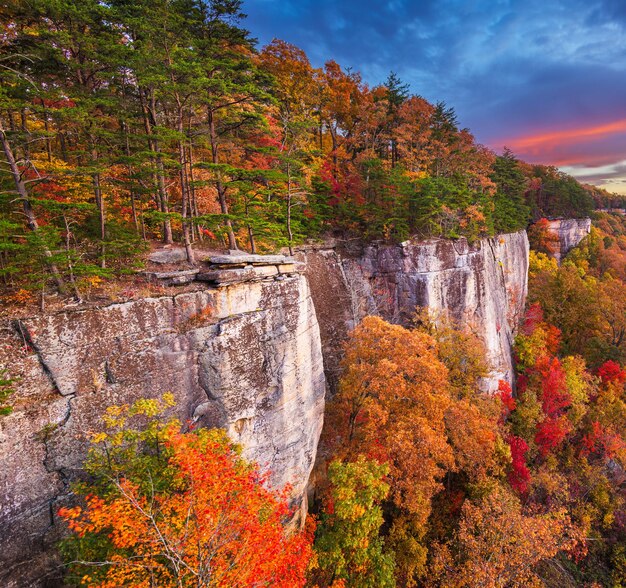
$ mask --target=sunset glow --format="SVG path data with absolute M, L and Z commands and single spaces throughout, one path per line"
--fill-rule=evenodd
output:
M 572 129 L 536 134 L 509 139 L 503 142 L 520 153 L 527 151 L 540 150 L 545 147 L 552 148 L 557 145 L 572 144 L 579 143 L 591 139 L 595 139 L 618 133 L 626 133 L 626 119 L 624 119 L 604 124 Z
M 616 0 L 599 0 L 590 3 L 583 0 L 554 1 L 532 0 L 503 2 L 439 0 L 377 2 L 370 0 L 254 0 L 245 3 L 250 31 L 264 44 L 277 35 L 305 50 L 316 67 L 330 59 L 360 72 L 371 86 L 382 83 L 391 69 L 410 85 L 411 91 L 433 102 L 442 100 L 455 109 L 461 126 L 470 128 L 478 141 L 499 152 L 506 144 L 521 158 L 531 162 L 560 166 L 583 181 L 623 193 L 625 175 L 622 163 L 626 154 L 626 9 L 626 3 Z

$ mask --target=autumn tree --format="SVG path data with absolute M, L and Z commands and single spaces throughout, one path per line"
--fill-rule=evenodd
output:
M 104 431 L 92 435 L 92 447 L 84 467 L 90 476 L 89 481 L 78 485 L 76 490 L 81 499 L 79 506 L 62 508 L 59 512 L 73 534 L 63 542 L 62 548 L 69 563 L 69 581 L 81 586 L 255 586 L 260 584 L 285 587 L 304 586 L 306 570 L 311 553 L 310 540 L 306 534 L 288 534 L 283 525 L 289 514 L 285 493 L 277 494 L 264 488 L 266 480 L 254 466 L 244 461 L 222 431 L 201 429 L 183 433 L 178 422 L 158 419 L 163 409 L 172 405 L 173 397 L 165 395 L 163 401 L 140 400 L 130 407 L 112 407 L 107 410 Z
M 389 534 L 389 547 L 402 555 L 402 561 L 396 560 L 399 578 L 410 584 L 414 574 L 419 573 L 425 563 L 426 547 L 422 544 L 431 507 L 431 497 L 442 488 L 441 481 L 447 469 L 453 467 L 453 455 L 446 439 L 444 416 L 450 400 L 445 366 L 438 360 L 435 341 L 426 334 L 388 324 L 376 317 L 366 317 L 352 334 L 346 346 L 343 375 L 338 393 L 329 406 L 326 443 L 341 457 L 350 460 L 362 454 L 389 464 L 390 500 L 396 510 Z
M 335 460 L 328 467 L 328 495 L 321 521 L 318 526 L 314 548 L 317 555 L 317 562 L 313 582 L 319 587 L 330 586 L 361 587 L 371 586 L 390 587 L 395 586 L 393 571 L 394 564 L 392 554 L 385 553 L 379 531 L 383 523 L 383 514 L 380 505 L 389 493 L 389 485 L 384 481 L 390 468 L 360 456 L 353 462 L 343 463 Z
M 466 502 L 462 510 L 462 519 L 452 544 L 436 547 L 427 585 L 452 588 L 473 587 L 477 586 L 511 588 L 541 587 L 545 585 L 538 574 L 538 564 L 545 560 L 552 558 L 560 552 L 574 548 L 581 538 L 563 510 L 546 514 L 524 513 L 519 500 L 504 487 L 496 486 L 483 498 L 476 503 Z

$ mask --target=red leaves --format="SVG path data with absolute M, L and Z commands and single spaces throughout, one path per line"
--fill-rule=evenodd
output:
M 590 432 L 583 436 L 581 444 L 582 445 L 581 454 L 586 457 L 592 453 L 603 458 L 610 459 L 623 447 L 624 441 L 619 435 L 608 432 L 598 421 L 594 421 Z
M 343 169 L 327 160 L 322 166 L 320 173 L 322 179 L 329 184 L 334 197 L 330 202 L 331 206 L 336 206 L 342 203 L 351 202 L 356 205 L 360 206 L 366 203 L 362 194 L 363 186 L 363 180 L 355 170 Z
M 542 408 L 544 413 L 551 418 L 555 418 L 562 414 L 563 410 L 571 405 L 571 398 L 567 390 L 566 375 L 559 358 L 554 357 L 550 359 L 547 358 L 537 366 L 542 374 Z
M 545 217 L 539 220 L 529 228 L 528 233 L 529 239 L 531 243 L 531 247 L 537 251 L 550 254 L 554 254 L 559 248 L 559 237 L 550 227 L 550 223 Z
M 543 323 L 544 319 L 543 309 L 539 303 L 534 303 L 527 309 L 521 328 L 521 332 L 525 335 L 531 335 L 539 324 Z
M 503 405 L 503 409 L 505 413 L 515 410 L 516 406 L 516 402 L 512 395 L 512 390 L 510 386 L 507 382 L 503 380 L 499 380 L 498 385 L 498 389 L 497 394 L 501 401 Z
M 530 480 L 530 473 L 526 463 L 525 456 L 528 450 L 528 445 L 521 437 L 511 436 L 508 441 L 510 447 L 512 462 L 512 468 L 508 475 L 508 479 L 511 487 L 521 494 L 525 494 L 528 489 L 528 484 Z
M 561 331 L 555 326 L 545 322 L 543 309 L 539 303 L 535 303 L 530 306 L 526 312 L 520 331 L 524 336 L 531 336 L 537 328 L 541 328 L 545 334 L 545 353 L 549 355 L 553 355 L 557 353 L 561 342 Z
M 603 384 L 615 383 L 624 384 L 626 381 L 626 371 L 616 362 L 608 359 L 598 370 L 598 375 L 602 381 Z
M 76 107 L 76 103 L 73 99 L 63 98 L 55 100 L 46 98 L 38 98 L 38 97 L 33 100 L 33 104 L 42 105 L 46 107 L 46 108 L 53 109 L 73 108 Z
M 570 431 L 569 422 L 564 417 L 556 418 L 548 417 L 537 426 L 535 437 L 535 442 L 538 447 L 540 455 L 543 457 L 547 456 L 550 451 L 560 445 Z

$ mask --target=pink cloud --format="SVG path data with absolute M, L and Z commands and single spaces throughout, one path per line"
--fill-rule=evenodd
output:
M 534 163 L 542 163 L 563 166 L 579 165 L 594 166 L 606 165 L 623 159 L 626 148 L 626 119 L 620 119 L 600 124 L 589 125 L 550 131 L 546 131 L 499 140 L 491 143 L 498 146 L 507 145 L 521 159 Z

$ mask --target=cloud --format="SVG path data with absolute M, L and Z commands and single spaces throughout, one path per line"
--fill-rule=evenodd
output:
M 562 170 L 575 177 L 581 182 L 596 185 L 604 188 L 612 192 L 617 192 L 621 194 L 626 194 L 626 159 L 612 164 L 599 166 L 578 165 L 568 166 L 564 166 Z
M 559 165 L 568 165 L 584 163 L 601 163 L 602 159 L 614 160 L 616 143 L 626 143 L 626 118 L 613 121 L 573 128 L 569 128 L 514 137 L 499 142 L 509 147 L 521 157 L 533 161 L 544 161 L 549 158 L 552 163 Z M 577 153 L 582 148 L 584 153 Z M 603 156 L 602 150 L 606 151 Z
M 359 71 L 370 85 L 381 83 L 392 69 L 411 86 L 411 91 L 433 101 L 443 100 L 456 109 L 461 124 L 470 128 L 478 140 L 494 148 L 518 144 L 534 158 L 547 157 L 546 163 L 599 165 L 623 160 L 626 142 L 620 133 L 579 134 L 580 129 L 594 129 L 626 119 L 626 6 L 625 0 L 473 0 L 389 0 L 246 0 L 243 10 L 251 15 L 246 25 L 263 44 L 278 36 L 304 49 L 316 67 L 331 59 Z M 545 135 L 553 139 L 527 146 L 523 140 Z

